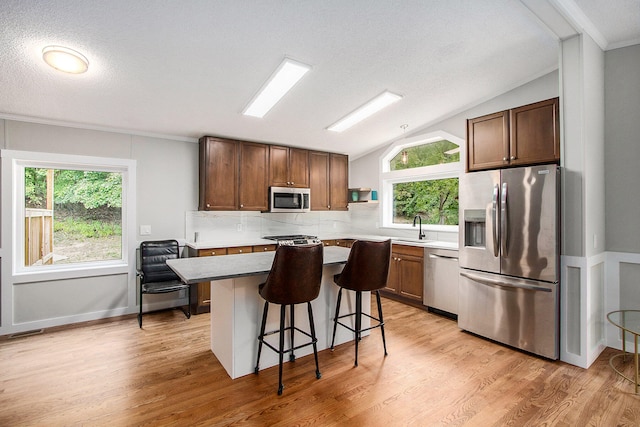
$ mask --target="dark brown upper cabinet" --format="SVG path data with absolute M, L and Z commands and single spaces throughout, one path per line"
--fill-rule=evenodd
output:
M 212 137 L 204 137 L 200 139 L 199 210 L 268 210 L 268 145 L 263 144 Z
M 199 176 L 199 210 L 236 210 L 238 205 L 238 141 L 212 137 L 204 137 L 199 140 L 199 161 L 200 165 Z
M 269 146 L 265 144 L 241 141 L 240 146 L 239 169 L 239 210 L 264 211 L 268 210 L 268 176 Z
M 199 210 L 235 210 L 268 211 L 269 186 L 311 187 L 311 210 L 347 210 L 348 198 L 348 156 L 324 152 L 313 152 L 303 149 L 228 139 L 210 136 L 200 137 Z
M 554 98 L 524 106 L 467 120 L 467 171 L 471 171 L 538 164 L 559 162 L 560 158 L 559 131 L 559 98 Z
M 348 210 L 348 156 L 338 154 L 322 152 L 309 152 L 309 160 L 311 199 L 311 210 L 317 211 L 328 210 Z
M 269 147 L 270 156 L 269 163 L 269 186 L 309 188 L 309 154 L 308 150 L 290 147 L 271 145 Z

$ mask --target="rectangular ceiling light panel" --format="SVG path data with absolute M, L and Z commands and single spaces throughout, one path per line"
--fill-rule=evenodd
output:
M 331 131 L 340 132 L 344 131 L 388 106 L 402 99 L 402 96 L 386 91 L 376 97 L 329 127 L 327 129 Z
M 276 70 L 243 112 L 244 115 L 252 116 L 262 118 L 290 89 L 310 70 L 310 66 L 286 58 Z

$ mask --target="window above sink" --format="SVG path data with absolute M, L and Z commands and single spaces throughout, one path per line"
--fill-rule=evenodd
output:
M 414 215 L 421 215 L 424 230 L 441 231 L 458 231 L 458 178 L 464 171 L 464 161 L 461 161 L 464 154 L 464 140 L 447 133 L 440 131 L 404 139 L 392 144 L 380 158 L 381 164 L 381 222 L 383 227 L 401 229 L 412 228 Z

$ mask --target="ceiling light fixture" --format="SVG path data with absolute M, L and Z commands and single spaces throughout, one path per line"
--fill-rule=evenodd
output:
M 60 46 L 48 46 L 42 49 L 43 60 L 50 66 L 60 71 L 75 74 L 80 74 L 85 72 L 88 70 L 89 62 L 85 56 L 74 50 Z
M 245 109 L 242 113 L 245 115 L 262 118 L 287 92 L 312 68 L 310 66 L 285 58 L 276 70 Z
M 401 154 L 401 159 L 402 163 L 406 165 L 408 162 L 408 153 L 405 149 Z
M 401 161 L 405 166 L 408 162 L 408 153 L 406 149 L 402 151 L 401 156 Z M 408 126 L 408 124 L 403 124 L 400 126 L 403 130 L 403 136 L 406 132 L 406 130 Z
M 367 118 L 386 107 L 402 99 L 402 96 L 386 91 L 385 91 L 365 104 L 327 128 L 329 131 L 342 132 Z

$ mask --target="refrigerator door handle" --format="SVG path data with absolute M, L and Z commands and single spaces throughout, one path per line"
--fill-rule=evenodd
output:
M 507 253 L 508 241 L 508 201 L 507 197 L 508 191 L 507 182 L 502 182 L 501 201 L 500 216 L 501 234 L 501 240 L 502 256 L 505 257 L 509 254 Z
M 525 281 L 515 281 L 505 277 L 501 277 L 500 279 L 496 279 L 479 274 L 466 271 L 460 271 L 460 275 L 468 278 L 472 280 L 486 285 L 511 288 L 516 288 L 535 291 L 552 292 L 552 289 L 547 287 L 532 285 L 534 284 L 522 283 Z
M 499 186 L 500 185 L 496 184 L 493 189 L 492 206 L 492 216 L 493 238 L 493 248 L 494 256 L 498 258 L 499 252 L 499 233 L 498 235 L 499 227 L 498 229 L 499 223 L 498 203 L 499 195 Z

